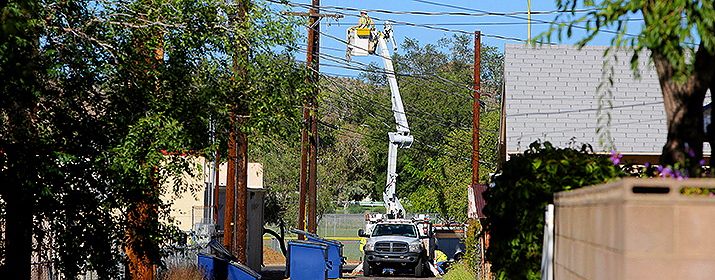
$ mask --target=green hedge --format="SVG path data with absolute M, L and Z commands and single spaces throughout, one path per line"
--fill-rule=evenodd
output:
M 620 176 L 622 172 L 614 166 L 608 155 L 600 155 L 594 154 L 590 145 L 585 145 L 579 150 L 569 148 L 559 149 L 555 148 L 548 142 L 543 143 L 535 142 L 522 154 L 512 156 L 503 166 L 499 175 L 494 180 L 495 185 L 483 194 L 487 202 L 484 211 L 486 216 L 485 229 L 490 235 L 490 243 L 487 253 L 487 259 L 492 265 L 492 272 L 496 274 L 497 279 L 539 279 L 543 238 L 544 210 L 547 205 L 553 202 L 553 194 L 560 191 L 574 189 L 605 182 Z

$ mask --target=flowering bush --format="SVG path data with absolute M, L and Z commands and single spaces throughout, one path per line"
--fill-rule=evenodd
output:
M 649 163 L 642 164 L 628 163 L 621 162 L 622 155 L 615 150 L 611 151 L 610 159 L 615 166 L 620 167 L 626 176 L 634 176 L 644 178 L 671 178 L 679 180 L 683 180 L 692 177 L 700 177 L 711 178 L 715 177 L 710 170 L 710 167 L 705 166 L 706 162 L 704 159 L 700 160 L 695 168 L 691 168 L 691 159 L 695 157 L 693 150 L 686 145 L 686 149 L 689 153 L 690 157 L 673 165 L 662 166 L 657 164 L 653 165 Z M 681 193 L 694 196 L 715 196 L 715 189 L 701 188 L 682 188 Z M 692 174 L 690 170 L 695 170 L 696 173 Z

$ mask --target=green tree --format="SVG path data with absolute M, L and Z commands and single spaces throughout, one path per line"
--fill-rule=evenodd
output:
M 303 89 L 296 81 L 305 81 L 304 70 L 295 64 L 289 51 L 294 41 L 294 23 L 274 20 L 268 4 L 258 3 L 249 7 L 245 22 L 234 24 L 227 19 L 237 14 L 237 7 L 216 2 L 167 0 L 126 2 L 30 1 L 1 2 L 0 9 L 3 19 L 0 31 L 0 176 L 7 183 L 1 190 L 4 244 L 3 259 L 5 270 L 30 271 L 30 253 L 57 249 L 57 255 L 43 256 L 45 260 L 55 261 L 66 278 L 74 278 L 87 270 L 96 270 L 102 279 L 121 278 L 119 269 L 125 247 L 152 264 L 160 264 L 160 246 L 168 243 L 173 231 L 167 216 L 169 204 L 160 201 L 160 192 L 180 192 L 189 187 L 181 175 L 196 173 L 183 153 L 200 155 L 219 147 L 224 158 L 232 107 L 239 103 L 253 112 L 245 124 L 245 132 L 257 135 L 280 133 L 279 123 L 292 120 Z M 158 187 L 171 178 L 176 183 L 174 190 L 162 190 Z M 236 50 L 235 40 L 243 40 L 251 50 Z M 235 77 L 236 66 L 248 73 L 242 77 Z M 234 63 L 233 57 L 240 51 L 245 57 Z M 278 53 L 282 44 L 289 45 L 285 53 Z M 33 238 L 40 243 L 33 248 Z
M 630 47 L 633 51 L 632 66 L 636 71 L 637 60 L 644 50 L 650 51 L 650 59 L 653 63 L 658 75 L 664 99 L 668 129 L 667 141 L 663 148 L 660 162 L 664 165 L 670 165 L 690 159 L 691 163 L 698 163 L 702 157 L 703 143 L 706 139 L 715 145 L 715 134 L 706 136 L 703 129 L 702 105 L 706 91 L 715 89 L 715 68 L 711 65 L 715 56 L 715 23 L 712 19 L 715 15 L 715 6 L 712 1 L 644 1 L 640 0 L 620 1 L 609 0 L 600 2 L 572 0 L 557 0 L 558 9 L 568 12 L 562 17 L 567 17 L 566 22 L 554 27 L 540 37 L 548 40 L 553 33 L 557 33 L 559 40 L 564 33 L 568 37 L 573 36 L 572 29 L 579 24 L 586 23 L 587 29 L 585 36 L 578 43 L 579 47 L 585 45 L 604 30 L 613 29 L 615 33 L 611 40 L 612 48 Z M 628 18 L 642 14 L 644 21 L 638 34 L 628 35 Z M 579 5 L 595 9 L 577 18 L 572 11 Z M 689 167 L 691 174 L 696 174 L 697 164 Z M 695 156 L 690 158 L 688 149 L 692 149 Z M 562 22 L 558 19 L 554 22 Z
M 486 218 L 483 224 L 490 237 L 490 243 L 486 257 L 492 265 L 492 270 L 499 279 L 539 279 L 543 238 L 544 210 L 547 205 L 553 202 L 553 193 L 605 182 L 622 175 L 607 155 L 594 154 L 591 147 L 584 144 L 580 149 L 568 148 L 559 149 L 554 147 L 548 142 L 535 142 L 522 154 L 514 155 L 505 163 L 494 181 L 495 186 L 482 193 L 487 202 L 483 210 Z

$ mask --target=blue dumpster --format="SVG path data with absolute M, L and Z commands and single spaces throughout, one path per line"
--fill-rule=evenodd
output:
M 331 267 L 331 266 L 328 260 L 328 245 L 320 243 L 300 240 L 288 241 L 288 255 L 286 269 L 286 277 L 290 277 L 291 280 L 308 280 L 327 279 L 328 271 Z
M 306 236 L 307 240 L 312 242 L 316 242 L 328 245 L 328 260 L 331 265 L 330 269 L 328 271 L 328 279 L 336 279 L 342 277 L 342 270 L 344 262 L 343 253 L 343 245 L 340 241 L 331 240 L 320 237 Z
M 228 279 L 233 280 L 256 280 L 261 279 L 261 276 L 254 271 L 248 267 L 242 264 L 235 262 L 230 262 L 227 273 L 228 275 Z
M 294 229 L 290 231 L 297 234 L 304 235 L 308 241 L 320 243 L 328 245 L 328 260 L 331 267 L 328 272 L 328 279 L 336 279 L 342 277 L 342 268 L 345 263 L 343 255 L 343 246 L 344 246 L 341 242 L 334 240 L 326 239 L 316 234 L 304 231 Z
M 216 256 L 199 254 L 198 259 L 199 267 L 205 272 L 206 279 L 215 280 L 229 279 L 230 280 L 256 280 L 261 279 L 261 276 L 246 266 L 242 264 L 224 259 L 224 258 Z
M 198 262 L 199 266 L 204 272 L 207 279 L 227 279 L 227 273 L 228 261 L 225 259 L 216 256 L 199 254 L 198 257 Z

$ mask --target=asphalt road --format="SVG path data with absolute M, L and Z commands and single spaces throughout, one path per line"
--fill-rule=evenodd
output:
M 431 280 L 432 279 L 443 279 L 436 277 L 427 277 L 417 278 L 413 276 L 411 270 L 401 271 L 396 271 L 393 273 L 387 273 L 378 277 L 365 277 L 361 275 L 351 276 L 348 274 L 354 269 L 355 265 L 353 264 L 349 264 L 343 267 L 343 277 L 340 279 L 379 280 L 396 280 L 419 279 Z M 285 266 L 277 265 L 264 266 L 261 272 L 262 280 L 281 280 L 286 279 L 284 276 Z

